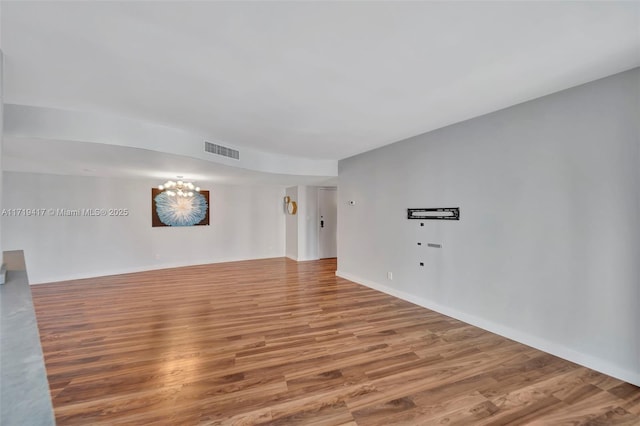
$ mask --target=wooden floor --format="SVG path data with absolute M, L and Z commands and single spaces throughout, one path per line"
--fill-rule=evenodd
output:
M 640 388 L 631 385 L 335 276 L 335 259 L 300 263 L 281 258 L 173 269 L 45 285 L 32 287 L 55 412 L 58 425 L 316 424 L 321 425 L 515 425 L 519 424 L 572 425 L 640 424 Z

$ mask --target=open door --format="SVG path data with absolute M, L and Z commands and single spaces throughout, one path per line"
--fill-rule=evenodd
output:
M 337 188 L 318 188 L 319 230 L 319 235 L 318 239 L 319 249 L 319 258 L 333 258 L 337 257 Z

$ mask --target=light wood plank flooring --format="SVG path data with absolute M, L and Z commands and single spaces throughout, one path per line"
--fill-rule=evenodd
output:
M 300 263 L 280 258 L 180 268 L 33 286 L 32 291 L 35 304 L 56 417 L 59 425 L 224 425 L 279 424 L 350 425 L 575 425 L 640 424 L 640 389 L 623 382 L 335 276 L 335 259 Z

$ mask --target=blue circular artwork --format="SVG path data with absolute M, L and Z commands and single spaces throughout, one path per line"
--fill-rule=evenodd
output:
M 156 211 L 161 222 L 169 226 L 192 226 L 197 224 L 205 218 L 208 206 L 204 196 L 196 192 L 192 197 L 173 196 L 169 196 L 166 192 L 162 192 L 153 198 L 156 204 Z

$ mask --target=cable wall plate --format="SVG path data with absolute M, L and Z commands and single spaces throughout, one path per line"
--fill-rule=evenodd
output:
M 407 219 L 430 220 L 459 220 L 459 208 L 407 208 Z

